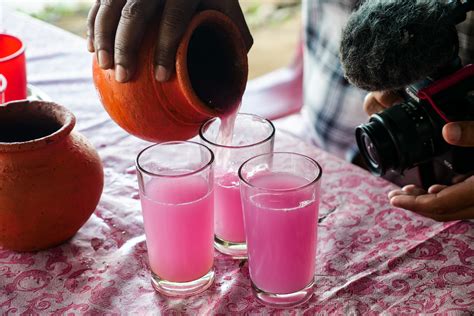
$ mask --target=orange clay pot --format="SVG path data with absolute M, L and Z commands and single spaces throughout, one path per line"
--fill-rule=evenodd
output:
M 216 11 L 204 11 L 195 16 L 191 22 L 180 44 L 176 57 L 175 72 L 167 83 L 159 83 L 154 78 L 154 56 L 158 35 L 158 27 L 153 27 L 146 35 L 139 52 L 137 70 L 132 80 L 124 84 L 116 82 L 114 70 L 102 70 L 98 65 L 95 56 L 93 62 L 94 82 L 101 98 L 103 106 L 114 121 L 129 133 L 146 140 L 155 142 L 188 139 L 196 135 L 202 123 L 212 117 L 223 116 L 236 110 L 239 104 L 245 89 L 248 73 L 247 51 L 242 37 L 238 29 L 228 17 Z
M 80 134 L 74 131 L 75 121 L 74 115 L 64 107 L 51 103 L 36 101 L 17 101 L 0 106 L 0 246 L 17 251 L 30 251 L 43 249 L 57 245 L 71 238 L 88 219 L 98 204 L 103 188 L 103 171 L 100 159 L 92 145 Z

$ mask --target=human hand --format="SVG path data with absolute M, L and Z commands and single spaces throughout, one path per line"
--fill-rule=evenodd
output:
M 446 221 L 468 219 L 474 219 L 474 176 L 472 176 L 451 186 L 439 185 L 433 185 L 426 191 L 417 187 L 412 185 L 406 186 L 400 190 L 396 190 L 389 193 L 390 202 L 393 206 L 403 208 L 420 214 L 438 221 Z M 474 147 L 474 122 L 455 122 L 446 124 L 443 129 L 443 136 L 446 142 L 457 146 Z
M 474 121 L 464 121 L 460 122 L 454 122 L 446 124 L 443 129 L 443 136 L 446 142 L 452 145 L 464 147 L 474 147 Z M 399 102 L 403 101 L 400 95 L 392 91 L 374 91 L 376 92 L 371 92 L 366 95 L 363 106 L 364 110 L 369 116 L 386 109 Z
M 369 116 L 384 110 L 397 103 L 403 100 L 400 95 L 393 91 L 375 91 L 367 94 L 365 98 L 363 106 L 364 110 Z
M 413 185 L 406 186 L 399 190 L 395 190 L 389 193 L 390 202 L 393 206 L 403 208 L 433 219 L 440 221 L 446 221 L 466 219 L 474 219 L 474 175 L 450 186 L 440 185 L 433 185 L 426 191 Z M 466 147 L 474 147 L 474 122 L 453 122 L 445 125 L 442 132 L 444 140 L 452 145 Z M 364 109 L 368 115 L 371 115 L 384 110 L 401 100 L 400 96 L 393 92 L 382 91 L 384 92 L 372 92 L 367 95 L 364 102 Z
M 441 222 L 466 219 L 474 219 L 474 175 L 465 180 L 450 186 L 438 185 L 433 185 L 426 191 L 413 185 L 404 186 L 401 190 L 396 190 L 389 193 L 390 202 L 393 206 L 403 208 L 433 219 Z
M 474 121 L 464 121 L 460 122 L 454 122 L 446 124 L 443 128 L 443 137 L 445 141 L 452 145 L 464 147 L 474 147 Z
M 240 30 L 248 50 L 253 45 L 253 40 L 245 20 L 243 13 L 237 0 L 96 0 L 89 13 L 88 20 L 88 51 L 96 53 L 99 66 L 103 69 L 115 69 L 115 79 L 120 82 L 127 82 L 132 77 L 136 70 L 136 62 L 139 48 L 149 22 L 162 10 L 159 30 L 157 49 L 155 53 L 155 79 L 161 82 L 168 80 L 173 70 L 176 52 L 182 37 L 193 15 L 200 10 L 211 9 L 219 11 L 230 17 Z

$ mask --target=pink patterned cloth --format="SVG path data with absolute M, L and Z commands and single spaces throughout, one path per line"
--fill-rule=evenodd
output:
M 29 82 L 44 90 L 57 102 L 70 108 L 78 118 L 78 129 L 94 143 L 104 162 L 106 181 L 105 190 L 97 210 L 72 240 L 62 246 L 36 253 L 16 253 L 0 248 L 0 312 L 5 315 L 61 314 L 190 314 L 268 314 L 277 311 L 257 303 L 251 292 L 247 264 L 215 253 L 216 282 L 210 289 L 201 295 L 185 299 L 169 299 L 155 293 L 150 283 L 143 224 L 138 197 L 134 161 L 136 154 L 147 144 L 126 134 L 111 122 L 101 107 L 91 81 L 91 63 L 84 40 L 30 18 L 7 13 L 5 19 L 7 30 L 22 37 L 27 45 Z M 305 143 L 287 133 L 279 132 L 277 136 L 276 149 L 296 151 L 316 158 L 323 166 L 323 193 L 319 231 L 315 293 L 309 302 L 296 309 L 281 312 L 285 314 L 310 314 L 355 315 L 436 313 L 466 315 L 474 313 L 474 222 L 439 223 L 390 206 L 386 196 L 393 185 Z

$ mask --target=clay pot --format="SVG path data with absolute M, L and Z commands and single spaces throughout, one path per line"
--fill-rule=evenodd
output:
M 228 17 L 216 11 L 204 11 L 195 16 L 191 22 L 180 44 L 176 57 L 175 72 L 167 83 L 159 83 L 154 78 L 154 54 L 158 36 L 157 33 L 158 27 L 154 27 L 147 33 L 139 51 L 137 71 L 132 80 L 124 84 L 116 82 L 114 70 L 102 70 L 98 65 L 95 56 L 93 62 L 94 81 L 104 107 L 114 121 L 128 132 L 140 138 L 154 142 L 189 139 L 197 134 L 202 123 L 212 117 L 223 116 L 236 110 L 244 92 L 248 75 L 247 51 L 242 37 L 238 29 Z
M 103 171 L 100 159 L 96 151 L 84 136 L 74 131 L 75 117 L 69 110 L 57 104 L 37 101 L 17 101 L 0 106 L 0 246 L 17 251 L 30 251 L 43 249 L 57 245 L 71 238 L 88 219 L 98 204 L 103 188 Z

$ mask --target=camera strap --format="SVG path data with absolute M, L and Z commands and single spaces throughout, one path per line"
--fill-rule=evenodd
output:
M 435 95 L 450 88 L 454 86 L 458 83 L 471 77 L 474 77 L 474 64 L 471 64 L 464 67 L 451 75 L 437 81 L 427 87 L 420 90 L 417 94 L 418 98 L 428 101 L 432 107 L 443 120 L 447 123 L 452 122 L 448 117 L 440 108 L 436 103 L 434 99 Z

